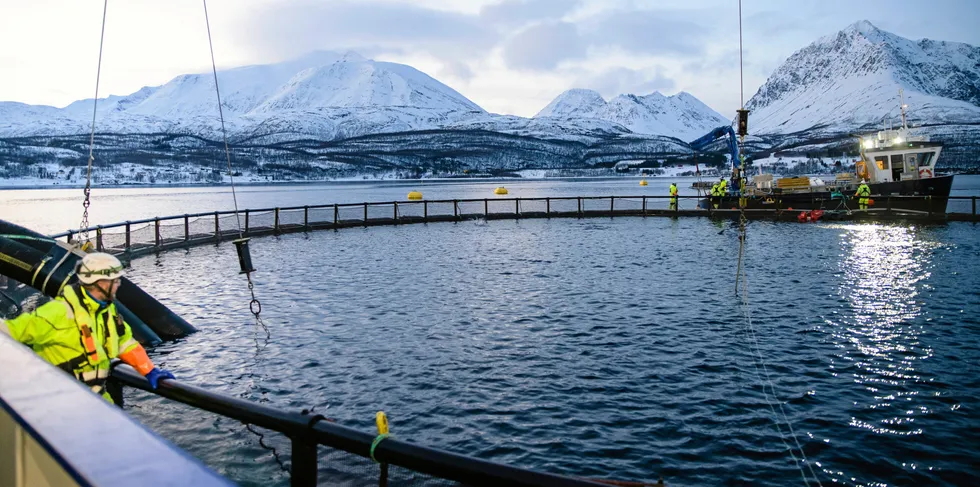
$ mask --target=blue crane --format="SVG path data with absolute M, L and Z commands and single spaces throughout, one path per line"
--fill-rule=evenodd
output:
M 707 134 L 689 143 L 692 149 L 696 151 L 700 151 L 713 142 L 718 139 L 728 135 L 728 146 L 733 167 L 737 167 L 740 161 L 740 154 L 735 131 L 730 125 L 715 128 Z

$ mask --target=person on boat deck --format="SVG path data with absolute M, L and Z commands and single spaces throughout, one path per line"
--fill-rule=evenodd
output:
M 861 183 L 857 189 L 855 196 L 859 198 L 859 209 L 864 210 L 868 209 L 869 198 L 871 194 L 870 187 L 866 184 L 867 182 L 866 180 L 862 179 Z
M 723 175 L 718 183 L 719 187 L 719 196 L 723 196 L 727 194 L 727 183 Z
M 670 210 L 677 210 L 677 205 L 678 199 L 677 201 L 678 189 L 676 183 L 671 183 L 669 189 L 669 193 L 671 197 L 670 200 Z
M 106 253 L 92 253 L 84 256 L 76 268 L 78 282 L 64 288 L 59 296 L 34 310 L 4 322 L 0 319 L 0 333 L 7 333 L 16 340 L 31 347 L 41 358 L 70 374 L 111 403 L 113 402 L 105 388 L 110 371 L 110 360 L 117 358 L 130 365 L 146 378 L 152 388 L 156 389 L 160 380 L 175 378 L 170 372 L 154 366 L 143 348 L 133 337 L 131 328 L 120 316 L 113 302 L 124 272 L 121 262 L 115 257 Z
M 718 209 L 720 204 L 720 200 L 721 192 L 719 183 L 715 183 L 711 188 L 710 192 L 711 198 L 711 202 L 714 209 Z

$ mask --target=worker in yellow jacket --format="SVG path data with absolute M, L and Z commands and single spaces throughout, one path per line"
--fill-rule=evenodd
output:
M 669 206 L 670 210 L 678 210 L 677 202 L 678 203 L 677 195 L 678 197 L 678 189 L 676 183 L 671 183 L 669 189 L 669 193 L 671 197 Z
M 861 183 L 857 189 L 855 196 L 859 198 L 859 210 L 867 210 L 871 193 L 871 188 L 867 185 L 866 180 L 862 180 Z
M 55 299 L 39 307 L 34 311 L 0 323 L 0 333 L 7 333 L 16 340 L 29 346 L 43 359 L 77 378 L 97 394 L 112 402 L 105 388 L 110 371 L 110 360 L 118 358 L 130 365 L 148 380 L 151 387 L 155 389 L 161 379 L 174 379 L 173 375 L 168 371 L 155 367 L 140 344 L 134 339 L 130 327 L 119 314 L 113 302 L 124 272 L 122 264 L 116 257 L 105 253 L 90 253 L 82 259 L 76 269 L 78 283 L 65 287 Z

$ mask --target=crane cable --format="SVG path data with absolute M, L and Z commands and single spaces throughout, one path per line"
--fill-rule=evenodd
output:
M 215 89 L 218 106 L 221 129 L 226 158 L 229 179 L 232 193 L 239 239 L 245 239 L 237 202 L 237 196 L 234 183 L 234 175 L 230 157 L 230 152 L 223 114 L 211 33 L 206 0 L 202 0 L 204 10 Z M 250 394 L 257 376 L 254 372 L 254 367 L 260 362 L 262 352 L 267 348 L 271 335 L 269 328 L 260 317 L 261 309 L 261 304 L 255 295 L 254 284 L 251 278 L 251 271 L 247 272 L 242 268 L 246 276 L 251 299 L 249 309 L 266 336 L 261 344 L 257 335 L 253 337 L 256 348 L 252 366 L 248 367 L 246 374 L 251 379 L 245 393 L 246 396 Z M 283 460 L 283 456 L 276 447 L 266 443 L 265 435 L 255 429 L 251 423 L 243 422 L 247 430 L 258 438 L 259 446 L 271 453 L 280 470 L 289 475 L 290 469 Z
M 239 211 L 237 203 L 237 196 L 234 184 L 234 176 L 230 158 L 230 152 L 224 120 L 214 54 L 212 38 L 211 34 L 206 0 L 203 0 L 205 18 L 214 80 L 223 140 L 225 150 L 228 172 L 232 193 L 236 219 L 237 227 L 240 239 L 244 238 Z M 262 326 L 268 338 L 269 334 L 269 330 L 260 317 L 261 309 L 261 304 L 256 297 L 254 289 L 254 284 L 251 278 L 251 272 L 245 272 L 251 297 L 249 308 L 251 312 L 255 317 L 257 322 Z
M 745 176 L 744 135 L 739 135 L 738 143 L 739 149 L 739 161 L 732 161 L 739 164 L 739 249 L 735 288 L 736 296 L 741 296 L 742 313 L 745 318 L 750 337 L 753 343 L 755 355 L 753 359 L 757 376 L 766 383 L 762 387 L 764 397 L 772 413 L 778 434 L 800 472 L 805 484 L 809 486 L 810 482 L 793 449 L 788 443 L 780 425 L 780 416 L 787 426 L 789 433 L 801 455 L 802 462 L 806 464 L 816 484 L 823 487 L 803 449 L 782 404 L 778 398 L 760 349 L 752 321 L 747 278 L 744 267 L 745 259 L 745 248 L 747 220 L 745 210 L 748 201 L 743 193 L 745 187 L 743 183 Z M 739 35 L 740 107 L 744 111 L 744 71 L 742 57 L 742 21 L 741 0 L 739 0 Z M 779 413 L 778 415 L 772 402 L 778 405 Z M 772 400 L 770 400 L 769 390 L 772 394 Z M 760 365 L 763 373 L 759 374 Z M 768 384 L 769 391 L 765 390 Z M 741 282 L 741 295 L 739 285 Z
M 107 7 L 108 0 L 104 0 L 104 5 L 101 29 L 95 93 L 93 100 L 93 115 L 90 134 L 90 143 L 89 154 L 87 163 L 86 184 L 83 191 L 84 199 L 82 203 L 83 209 L 83 213 L 79 228 L 79 238 L 76 242 L 78 248 L 85 249 L 90 243 L 89 230 L 88 211 L 91 203 L 90 199 L 91 189 L 92 172 L 94 159 L 94 137 L 97 112 L 98 93 L 99 89 L 106 19 Z

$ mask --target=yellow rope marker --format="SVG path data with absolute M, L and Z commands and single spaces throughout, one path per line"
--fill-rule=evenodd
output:
M 370 457 L 374 462 L 379 463 L 374 454 L 376 448 L 383 440 L 389 437 L 389 430 L 387 417 L 383 411 L 378 411 L 376 414 L 376 423 L 378 432 L 378 436 L 373 440 L 370 450 Z M 383 468 L 382 473 L 382 477 L 386 479 L 387 475 L 387 469 Z M 384 464 L 382 467 L 386 467 Z

